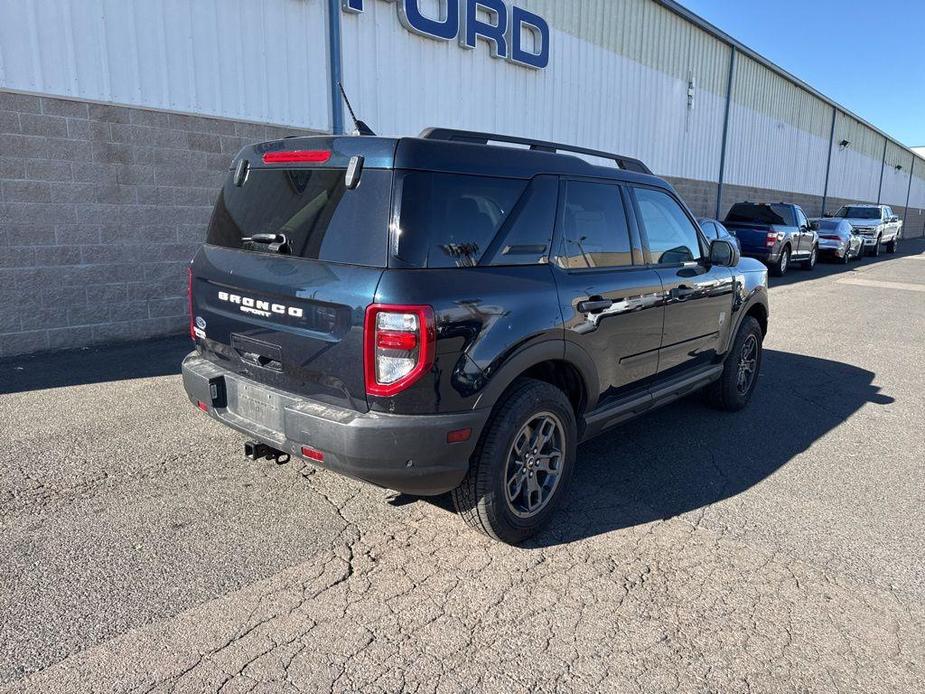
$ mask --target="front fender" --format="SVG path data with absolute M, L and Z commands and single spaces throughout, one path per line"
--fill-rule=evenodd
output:
M 765 268 L 760 272 L 742 272 L 737 269 L 734 276 L 735 292 L 732 310 L 732 323 L 731 328 L 727 333 L 721 352 L 723 356 L 727 354 L 745 317 L 751 313 L 756 306 L 760 306 L 764 313 L 765 320 L 769 319 L 770 313 L 769 306 L 767 280 L 767 272 Z

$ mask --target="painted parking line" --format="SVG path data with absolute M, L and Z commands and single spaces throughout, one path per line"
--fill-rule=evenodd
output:
M 925 285 L 873 280 L 851 277 L 847 277 L 842 279 L 838 280 L 838 284 L 849 284 L 859 286 L 864 286 L 887 289 L 894 289 L 919 292 L 925 292 Z

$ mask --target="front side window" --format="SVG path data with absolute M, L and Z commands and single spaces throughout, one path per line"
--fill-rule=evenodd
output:
M 660 264 L 673 264 L 697 261 L 701 256 L 700 241 L 695 227 L 678 203 L 665 192 L 644 188 L 636 188 L 634 192 L 639 210 L 640 222 L 647 237 L 651 263 Z
M 808 221 L 801 209 L 796 209 L 797 219 L 797 226 L 804 227 L 808 225 Z
M 560 266 L 571 269 L 629 266 L 633 264 L 629 231 L 620 189 L 615 185 L 577 181 L 571 181 L 566 184 L 564 208 L 562 220 L 562 247 L 558 261 Z

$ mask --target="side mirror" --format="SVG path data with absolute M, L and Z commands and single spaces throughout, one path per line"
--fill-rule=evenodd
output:
M 809 224 L 809 228 L 814 231 L 818 231 L 819 229 L 819 223 L 816 221 L 811 221 Z
M 892 223 L 898 222 L 899 220 L 898 216 L 893 216 L 889 218 L 889 221 Z
M 733 267 L 738 264 L 740 257 L 739 251 L 735 244 L 725 239 L 716 239 L 710 245 L 710 264 L 725 267 Z

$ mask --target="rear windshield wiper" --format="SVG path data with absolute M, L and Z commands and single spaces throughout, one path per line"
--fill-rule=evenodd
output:
M 242 244 L 249 244 L 253 246 L 257 244 L 267 244 L 266 252 L 284 254 L 291 254 L 291 250 L 287 237 L 283 234 L 274 234 L 267 233 L 263 234 L 258 234 L 248 237 L 241 237 Z

